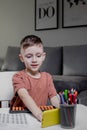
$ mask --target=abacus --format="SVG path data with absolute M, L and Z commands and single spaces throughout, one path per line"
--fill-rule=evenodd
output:
M 12 106 L 14 107 L 10 107 L 10 111 L 8 112 L 13 113 L 31 113 L 27 108 L 19 106 L 20 107 L 15 106 L 17 107 Z M 40 106 L 40 108 L 43 112 L 44 111 L 55 109 L 56 108 L 51 105 L 48 106 Z
M 54 109 L 55 109 L 55 107 L 51 105 L 47 106 L 40 106 L 40 109 L 43 111 Z
M 9 112 L 12 113 L 31 113 L 27 108 L 19 106 L 20 107 L 15 106 L 17 107 L 12 106 L 14 107 L 10 107 L 10 108 Z

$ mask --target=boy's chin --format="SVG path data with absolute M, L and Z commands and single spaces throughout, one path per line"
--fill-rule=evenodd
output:
M 32 69 L 31 72 L 33 74 L 35 74 L 39 72 L 39 69 Z
M 39 70 L 39 68 L 32 68 L 31 71 L 34 72 L 38 72 Z

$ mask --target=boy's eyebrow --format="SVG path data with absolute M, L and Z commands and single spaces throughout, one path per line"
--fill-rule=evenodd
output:
M 32 53 L 27 53 L 29 54 L 24 54 L 27 55 L 32 55 Z
M 35 53 L 38 54 L 43 54 L 43 52 L 37 52 L 39 53 Z
M 40 54 L 41 55 L 44 53 L 42 52 L 37 52 L 36 55 Z M 24 56 L 33 55 L 32 53 L 31 53 L 29 53 Z

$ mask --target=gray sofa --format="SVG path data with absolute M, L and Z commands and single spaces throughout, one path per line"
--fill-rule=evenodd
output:
M 43 66 L 41 67 L 41 71 L 46 71 L 50 73 L 53 77 L 54 84 L 57 91 L 58 92 L 62 91 L 66 89 L 68 89 L 75 88 L 78 92 L 78 103 L 83 104 L 87 106 L 87 45 L 77 45 L 73 46 L 53 47 L 45 47 L 45 50 L 47 54 L 46 60 L 44 62 Z M 7 50 L 6 56 L 3 63 L 2 62 L 1 71 L 16 71 L 20 70 L 24 68 L 24 64 L 20 62 L 19 58 L 18 57 L 19 51 L 19 47 L 15 47 L 9 46 Z

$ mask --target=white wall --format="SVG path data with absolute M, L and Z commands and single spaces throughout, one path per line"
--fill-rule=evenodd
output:
M 69 28 L 62 28 L 61 25 L 61 9 L 62 3 L 61 5 L 61 0 L 60 1 L 59 6 L 59 28 L 55 30 L 41 31 L 35 31 L 34 26 L 35 23 L 34 18 L 35 14 L 34 9 L 34 0 L 0 0 L 0 56 L 1 58 L 5 57 L 6 51 L 8 46 L 19 46 L 19 43 L 22 38 L 26 35 L 30 34 L 34 34 L 40 36 L 42 39 L 44 43 L 44 45 L 49 46 L 57 46 L 74 45 L 83 44 L 87 44 L 87 27 Z

